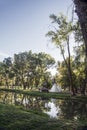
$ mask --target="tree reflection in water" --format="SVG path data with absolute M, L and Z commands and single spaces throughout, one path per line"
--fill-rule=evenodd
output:
M 66 101 L 62 101 L 62 106 L 60 106 L 61 112 L 61 116 L 66 119 L 71 119 L 78 120 L 76 119 L 80 120 L 83 120 L 87 118 L 87 103 L 85 102 L 80 102 L 76 101 L 64 100 Z
M 51 99 L 47 100 L 49 99 L 43 99 L 40 97 L 34 97 L 26 95 L 13 93 L 1 92 L 0 93 L 0 102 L 10 104 L 21 106 L 22 106 L 26 109 L 35 110 L 35 111 L 47 113 L 51 117 L 59 119 L 63 118 L 64 119 L 68 119 L 72 120 L 70 119 L 77 120 L 83 120 L 87 118 L 86 116 L 87 114 L 87 103 L 85 102 L 81 102 L 69 100 Z

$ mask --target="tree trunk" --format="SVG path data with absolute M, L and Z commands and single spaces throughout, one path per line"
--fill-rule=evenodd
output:
M 65 63 L 68 70 L 68 75 L 70 84 L 69 89 L 72 93 L 72 95 L 75 95 L 74 86 L 73 86 L 72 73 L 71 67 L 70 56 L 70 52 L 69 41 L 69 37 L 67 37 L 67 46 L 68 56 L 69 58 L 67 63 L 64 53 L 64 50 L 63 52 L 61 45 L 60 48 L 61 52 Z
M 71 58 L 70 53 L 69 40 L 69 35 L 67 39 L 67 44 L 68 56 L 68 69 L 69 73 L 70 85 L 70 89 L 72 90 L 70 90 L 72 93 L 72 95 L 75 95 L 75 92 L 73 84 L 72 73 L 71 65 L 71 61 L 70 56 Z
M 83 87 L 83 94 L 85 94 L 85 90 L 87 86 L 87 0 L 73 0 L 76 8 L 76 12 L 78 16 L 82 31 L 84 41 L 85 45 L 85 77 L 84 81 L 85 85 Z

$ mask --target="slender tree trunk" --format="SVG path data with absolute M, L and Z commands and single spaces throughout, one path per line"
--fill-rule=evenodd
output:
M 24 90 L 25 88 L 26 90 L 26 86 L 25 86 L 23 74 L 22 74 L 21 78 L 21 82 Z
M 83 94 L 85 94 L 85 90 L 87 86 L 87 0 L 73 0 L 74 3 L 76 8 L 76 12 L 79 18 L 79 20 L 81 27 L 84 41 L 85 45 L 85 77 L 84 81 L 85 85 L 83 87 Z
M 9 88 L 8 79 L 8 77 L 5 77 L 5 80 L 6 88 Z
M 72 92 L 74 96 L 75 94 L 73 83 L 72 74 L 71 63 L 70 56 L 71 58 L 70 53 L 69 40 L 69 35 L 67 38 L 67 44 L 68 56 L 68 69 L 69 73 L 70 85 L 71 92 Z
M 71 67 L 70 56 L 70 52 L 69 41 L 69 37 L 67 37 L 67 45 L 68 55 L 69 59 L 67 64 L 67 62 L 64 54 L 64 50 L 63 52 L 61 45 L 60 48 L 61 52 L 65 63 L 68 70 L 68 74 L 70 85 L 69 87 L 71 92 L 72 92 L 72 95 L 75 95 L 74 86 L 73 86 L 72 73 Z

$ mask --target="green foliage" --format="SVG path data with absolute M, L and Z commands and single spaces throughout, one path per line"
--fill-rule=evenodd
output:
M 75 88 L 75 90 L 81 92 L 82 88 L 83 90 L 85 75 L 85 70 L 84 72 L 85 68 L 85 57 L 84 48 L 84 44 L 81 44 L 81 45 L 74 48 L 75 56 L 74 55 L 71 59 L 72 70 L 73 70 L 72 76 L 73 80 L 73 84 Z M 68 71 L 66 65 L 65 67 L 65 63 L 63 60 L 62 62 L 58 62 L 58 72 L 59 72 L 57 76 L 57 81 L 62 87 L 62 88 L 66 89 L 67 87 L 69 90 L 69 86 Z
M 45 35 L 48 36 L 51 38 L 52 42 L 54 42 L 55 45 L 60 48 L 60 46 L 64 47 L 65 45 L 64 44 L 66 43 L 63 43 L 67 41 L 67 36 L 69 36 L 71 34 L 72 30 L 73 27 L 72 22 L 68 22 L 66 17 L 62 14 L 60 14 L 57 18 L 57 16 L 53 14 L 51 15 L 50 16 L 51 20 L 52 18 L 52 23 L 56 23 L 55 27 L 54 25 L 53 28 L 54 26 L 53 30 L 51 30 Z
M 57 66 L 58 74 L 56 75 L 56 79 L 58 83 L 59 85 L 60 83 L 60 86 L 64 89 L 68 88 L 66 89 L 70 90 L 70 83 L 68 73 L 68 68 L 66 66 L 64 61 L 61 62 L 58 62 L 58 68 Z M 69 58 L 65 59 L 68 60 L 68 59 Z M 72 65 L 72 62 L 71 63 Z M 73 75 L 72 76 L 73 78 Z
M 14 61 L 12 62 L 11 58 L 5 58 L 3 62 L 4 63 L 0 63 L 0 75 L 1 73 L 0 77 L 2 81 L 3 79 L 3 83 L 5 81 L 6 88 L 7 87 L 22 86 L 24 89 L 29 88 L 27 89 L 31 89 L 35 88 L 33 89 L 40 87 L 44 81 L 45 80 L 47 80 L 48 83 L 50 83 L 51 75 L 51 73 L 47 71 L 51 66 L 52 68 L 52 64 L 53 66 L 55 62 L 54 57 L 53 59 L 50 55 L 40 52 L 42 53 L 32 53 L 32 51 L 28 51 L 30 52 L 23 52 L 18 54 L 14 54 Z M 1 80 L 1 86 L 3 84 Z

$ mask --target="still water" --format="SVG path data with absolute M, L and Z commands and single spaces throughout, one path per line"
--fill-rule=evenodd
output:
M 26 95 L 13 93 L 5 92 L 0 92 L 0 102 L 7 104 L 11 104 L 19 106 L 23 106 L 26 110 L 27 109 L 33 110 L 41 112 L 46 113 L 51 117 L 49 118 L 64 119 L 69 119 L 78 120 L 82 120 L 86 118 L 87 118 L 87 104 L 86 102 L 66 100 L 54 99 L 44 99 L 40 97 L 34 97 Z

